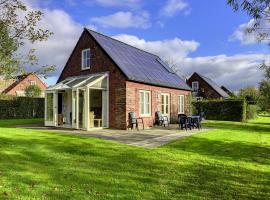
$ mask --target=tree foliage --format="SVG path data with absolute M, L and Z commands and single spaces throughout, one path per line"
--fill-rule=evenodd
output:
M 260 96 L 260 93 L 258 89 L 254 87 L 248 87 L 240 89 L 239 93 L 239 97 L 246 100 L 247 102 L 248 103 L 255 104 L 257 103 Z
M 28 97 L 40 97 L 41 93 L 41 89 L 36 85 L 29 85 L 25 90 L 25 96 Z
M 253 26 L 247 28 L 246 33 L 255 33 L 259 42 L 264 41 L 268 41 L 269 39 L 269 28 L 265 27 L 264 25 L 270 23 L 270 9 L 269 4 L 270 6 L 270 0 L 227 0 L 227 3 L 232 7 L 234 11 L 238 11 L 241 10 L 245 12 L 254 20 L 253 25 Z
M 18 53 L 19 49 L 27 43 L 33 44 L 37 42 L 46 41 L 52 33 L 49 30 L 41 28 L 39 23 L 42 19 L 43 13 L 38 10 L 32 10 L 28 9 L 26 5 L 20 0 L 0 0 L 0 76 L 10 77 L 14 75 L 25 73 L 27 69 L 26 66 L 34 65 L 38 65 L 38 59 L 35 54 L 35 49 L 31 49 L 23 54 Z M 45 76 L 48 72 L 54 70 L 54 66 L 43 66 L 38 70 L 34 72 Z
M 260 95 L 260 99 L 259 103 L 262 110 L 265 111 L 270 111 L 270 66 L 265 65 L 267 64 L 262 64 L 261 67 L 262 71 L 263 69 L 265 79 L 261 81 L 259 87 Z

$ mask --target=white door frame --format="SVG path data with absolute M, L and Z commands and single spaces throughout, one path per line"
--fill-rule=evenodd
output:
M 46 92 L 45 95 L 45 120 L 44 120 L 45 122 L 45 126 L 57 126 L 57 116 L 58 104 L 57 99 L 58 101 L 57 95 L 57 91 L 54 91 L 50 92 Z M 53 94 L 53 117 L 52 121 L 48 121 L 46 120 L 47 118 L 47 104 L 48 102 L 47 98 L 47 94 Z
M 171 105 L 170 100 L 170 94 L 168 93 L 161 93 L 161 106 L 164 106 L 163 109 L 165 112 L 166 110 L 166 106 L 165 105 L 169 104 L 168 105 L 168 113 L 162 113 L 163 115 L 168 117 L 168 118 L 170 122 L 170 109 Z M 164 105 L 162 105 L 162 101 L 163 95 L 165 97 L 164 100 Z M 166 95 L 168 98 L 168 102 L 167 102 L 166 98 L 167 100 Z M 162 107 L 161 110 L 162 112 Z

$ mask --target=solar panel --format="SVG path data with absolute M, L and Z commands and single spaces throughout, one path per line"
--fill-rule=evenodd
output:
M 89 32 L 96 40 L 124 73 L 130 80 L 151 84 L 162 86 L 170 87 L 187 90 L 192 90 L 181 77 L 180 77 L 166 64 L 157 56 L 153 54 L 146 52 L 114 39 L 91 30 L 88 30 Z

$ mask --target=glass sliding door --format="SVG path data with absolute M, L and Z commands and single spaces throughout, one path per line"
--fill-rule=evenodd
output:
M 162 99 L 161 106 L 161 111 L 163 115 L 168 117 L 169 119 L 170 117 L 170 95 L 168 94 L 161 94 L 161 99 L 162 97 L 161 101 Z
M 86 128 L 85 125 L 85 91 L 83 90 L 77 90 L 79 91 L 78 98 L 79 98 L 78 101 L 78 118 L 79 128 L 82 129 Z
M 53 93 L 46 93 L 45 100 L 45 125 L 48 126 L 55 126 L 55 96 L 57 96 Z
M 104 96 L 102 90 L 96 89 L 90 89 L 89 96 L 89 103 L 90 101 L 89 108 L 89 128 L 96 128 L 103 127 L 104 120 L 103 117 L 103 100 Z

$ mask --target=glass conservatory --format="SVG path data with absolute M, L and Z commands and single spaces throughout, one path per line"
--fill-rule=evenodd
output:
M 55 85 L 48 88 L 45 92 L 45 126 L 49 126 L 69 128 L 88 130 L 95 128 L 108 128 L 109 124 L 108 118 L 109 114 L 108 110 L 109 106 L 108 81 L 108 73 L 103 73 L 101 74 L 93 74 L 85 76 L 70 77 L 60 82 Z

